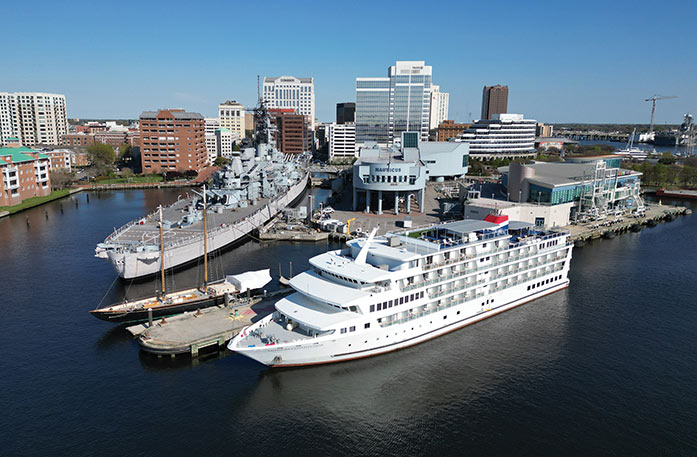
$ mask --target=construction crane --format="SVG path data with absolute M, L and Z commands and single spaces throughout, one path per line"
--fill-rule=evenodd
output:
M 656 105 L 656 101 L 660 100 L 678 98 L 677 96 L 668 96 L 654 95 L 651 97 L 644 100 L 647 101 L 652 101 L 651 115 L 649 132 L 649 135 L 653 133 L 654 125 L 654 118 Z

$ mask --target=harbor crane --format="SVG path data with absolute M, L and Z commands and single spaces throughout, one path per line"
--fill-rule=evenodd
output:
M 645 99 L 645 101 L 651 101 L 652 103 L 651 113 L 650 126 L 648 134 L 650 135 L 653 133 L 654 125 L 654 118 L 656 105 L 656 101 L 661 100 L 679 98 L 676 96 L 663 96 L 654 94 L 652 97 Z

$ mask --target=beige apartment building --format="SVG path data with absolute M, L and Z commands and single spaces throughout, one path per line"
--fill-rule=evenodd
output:
M 59 145 L 61 136 L 68 133 L 68 125 L 65 96 L 60 94 L 32 92 L 20 92 L 14 93 L 0 92 L 0 146 L 7 145 L 7 138 L 18 138 L 20 143 L 25 146 L 44 145 Z

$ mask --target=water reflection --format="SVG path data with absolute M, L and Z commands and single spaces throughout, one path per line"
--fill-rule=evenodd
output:
M 568 291 L 564 290 L 469 327 L 413 347 L 385 355 L 340 364 L 290 369 L 268 369 L 262 371 L 257 385 L 238 413 L 237 420 L 252 421 L 267 420 L 282 421 L 292 409 L 295 414 L 324 417 L 338 411 L 366 427 L 380 426 L 373 421 L 386 416 L 394 420 L 407 421 L 415 415 L 435 414 L 457 405 L 470 404 L 482 397 L 493 395 L 517 382 L 534 382 L 554 366 L 565 350 L 569 313 Z M 263 420 L 257 415 L 264 410 Z

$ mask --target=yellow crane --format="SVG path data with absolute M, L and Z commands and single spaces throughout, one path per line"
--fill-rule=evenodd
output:
M 346 222 L 346 234 L 350 235 L 351 231 L 350 230 L 350 226 L 351 222 L 356 220 L 356 217 L 349 219 Z

